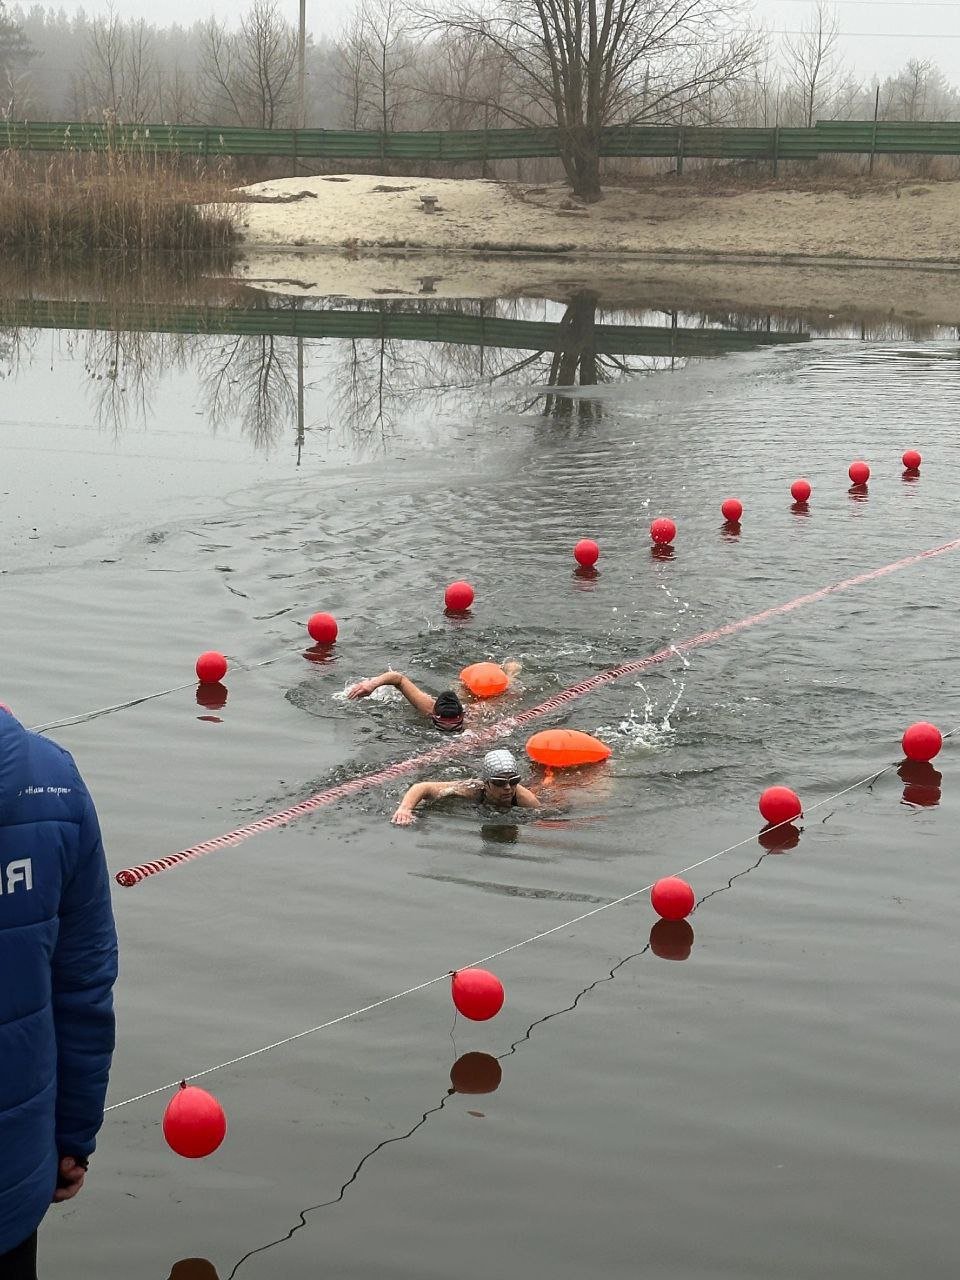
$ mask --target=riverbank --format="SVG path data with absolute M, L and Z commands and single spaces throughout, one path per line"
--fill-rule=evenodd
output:
M 565 185 L 534 186 L 494 182 L 346 174 L 270 181 L 242 189 L 237 215 L 244 258 L 238 276 L 262 288 L 309 296 L 408 297 L 564 296 L 581 287 L 595 290 L 608 305 L 652 305 L 686 307 L 725 307 L 738 310 L 814 309 L 825 315 L 870 314 L 951 324 L 960 322 L 960 181 L 848 181 L 843 189 L 793 189 L 769 182 L 759 189 L 707 187 L 662 179 L 637 188 L 610 188 L 602 202 L 587 206 L 573 199 Z M 436 197 L 435 212 L 425 212 L 422 197 Z
M 408 248 L 441 251 L 637 254 L 816 258 L 960 265 L 959 182 L 849 182 L 844 190 L 792 190 L 779 185 L 758 190 L 702 188 L 662 180 L 636 187 L 607 189 L 604 200 L 589 206 L 573 198 L 564 184 L 534 186 L 490 181 L 384 177 L 373 175 L 348 174 L 269 181 L 242 189 L 239 222 L 244 243 L 261 247 L 277 245 L 347 249 Z M 435 200 L 434 212 L 426 212 L 425 200 Z

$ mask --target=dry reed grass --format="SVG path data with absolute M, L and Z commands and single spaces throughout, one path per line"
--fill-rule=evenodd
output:
M 155 157 L 126 150 L 106 152 L 70 152 L 47 156 L 12 151 L 0 152 L 0 256 L 34 266 L 101 260 L 106 268 L 133 269 L 172 255 L 229 253 L 237 239 L 228 171 L 177 157 Z

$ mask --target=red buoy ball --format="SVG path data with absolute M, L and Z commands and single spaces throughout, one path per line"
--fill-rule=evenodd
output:
M 162 1128 L 165 1140 L 174 1152 L 184 1157 L 193 1159 L 207 1157 L 220 1146 L 226 1134 L 227 1123 L 224 1111 L 217 1099 L 203 1089 L 182 1084 L 179 1090 L 169 1102 L 163 1115 Z
M 721 511 L 725 520 L 732 523 L 740 521 L 743 511 L 743 505 L 737 498 L 726 498 L 721 505 Z
M 459 580 L 447 585 L 444 598 L 446 608 L 453 611 L 460 612 L 469 609 L 474 601 L 475 595 L 473 587 L 466 581 Z
M 790 492 L 795 502 L 805 502 L 809 500 L 812 490 L 810 483 L 806 479 L 800 478 L 793 482 Z
M 870 476 L 870 468 L 868 464 L 861 460 L 856 460 L 849 465 L 848 472 L 849 477 L 852 483 L 858 485 L 867 483 Z
M 656 882 L 651 891 L 651 904 L 659 916 L 665 920 L 676 921 L 684 919 L 690 914 L 695 904 L 694 892 L 689 884 L 678 877 L 665 877 Z
M 759 809 L 766 822 L 776 825 L 802 816 L 802 807 L 798 794 L 784 786 L 772 786 L 763 791 L 759 799 Z
M 677 531 L 676 525 L 670 518 L 661 517 L 653 520 L 650 526 L 650 535 L 654 543 L 658 545 L 668 545 L 674 542 Z
M 483 969 L 469 968 L 454 972 L 452 980 L 452 997 L 457 1010 L 467 1018 L 477 1021 L 485 1021 L 496 1015 L 500 1010 L 504 1002 L 504 989 L 498 978 L 492 973 Z
M 938 754 L 942 746 L 943 738 L 941 731 L 930 722 L 915 722 L 903 734 L 902 745 L 905 756 L 912 761 L 929 762 Z
M 573 551 L 574 557 L 580 566 L 589 568 L 595 565 L 599 557 L 600 551 L 599 545 L 591 539 L 581 539 L 575 546 Z
M 918 470 L 922 461 L 922 455 L 916 450 L 911 449 L 905 451 L 902 456 L 902 463 L 905 468 L 909 470 Z
M 328 613 L 318 612 L 310 617 L 307 624 L 307 629 L 310 636 L 316 644 L 330 645 L 336 641 L 338 634 L 338 624 L 334 617 Z
M 196 673 L 199 680 L 203 683 L 218 683 L 226 673 L 228 668 L 228 663 L 226 657 L 218 651 L 208 651 L 201 654 L 196 661 Z

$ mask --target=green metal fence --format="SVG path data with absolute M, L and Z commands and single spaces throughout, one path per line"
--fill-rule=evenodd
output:
M 62 122 L 0 121 L 0 148 L 40 151 L 101 151 L 114 149 L 152 155 L 287 157 L 295 161 L 359 160 L 457 163 L 559 156 L 560 132 L 557 128 L 480 130 L 460 132 L 423 131 L 388 133 L 329 130 L 278 130 L 150 124 L 114 125 Z M 867 121 L 819 121 L 814 128 L 748 128 L 661 126 L 612 127 L 601 131 L 600 154 L 609 157 L 675 158 L 679 170 L 687 157 L 770 161 L 775 169 L 780 160 L 807 159 L 830 153 L 960 155 L 960 122 Z
M 390 339 L 549 352 L 586 339 L 572 339 L 559 323 L 480 316 L 454 311 L 412 313 L 375 308 L 356 311 L 318 308 L 245 308 L 198 306 L 176 307 L 149 303 L 119 307 L 103 302 L 38 299 L 0 300 L 0 328 L 25 326 L 33 328 L 316 338 Z M 709 356 L 764 346 L 808 341 L 808 333 L 671 326 L 635 326 L 597 323 L 590 331 L 589 344 L 595 352 L 628 356 Z

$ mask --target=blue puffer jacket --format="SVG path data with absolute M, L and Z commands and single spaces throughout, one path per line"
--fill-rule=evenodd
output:
M 95 808 L 70 754 L 54 743 L 26 730 L 12 715 L 0 709 L 0 1255 L 33 1234 L 52 1200 L 60 1155 L 85 1156 L 92 1152 L 100 1125 L 114 1040 L 112 988 L 116 976 L 117 948 L 108 877 Z

